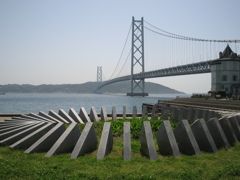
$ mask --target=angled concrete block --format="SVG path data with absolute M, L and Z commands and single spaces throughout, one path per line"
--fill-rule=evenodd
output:
M 85 127 L 82 132 L 82 133 L 75 146 L 71 154 L 71 159 L 74 159 L 80 156 L 82 156 L 86 154 L 86 153 L 90 153 L 97 149 L 97 145 L 98 143 L 96 134 L 93 123 L 88 121 Z
M 10 124 L 10 127 L 9 125 L 5 126 L 2 126 L 0 129 L 0 134 L 2 134 L 9 131 L 13 130 L 17 128 L 26 126 L 26 124 L 20 123 L 13 123 L 15 124 Z
M 117 120 L 116 109 L 116 107 L 114 105 L 112 108 L 112 120 Z
M 42 123 L 35 124 L 35 125 L 28 128 L 13 135 L 0 141 L 0 145 L 1 144 L 9 145 L 12 144 L 26 136 L 30 134 L 36 130 L 40 128 L 45 124 L 47 123 L 43 122 L 40 122 Z
M 0 122 L 1 123 L 27 123 L 28 121 L 28 123 L 32 121 L 28 119 L 5 119 L 4 122 Z
M 200 150 L 207 152 L 212 152 L 214 153 L 218 151 L 218 150 L 212 137 L 204 120 L 205 119 L 199 119 L 195 121 L 191 126 L 192 131 L 199 146 Z
M 190 107 L 188 108 L 187 109 L 188 113 L 187 111 L 187 116 L 186 120 L 188 120 L 188 122 L 189 122 L 192 115 L 193 110 L 191 109 L 194 109 Z
M 25 115 L 21 115 L 20 117 L 14 117 L 16 116 L 12 117 L 12 120 L 16 120 L 14 121 L 19 120 L 25 120 L 25 121 L 29 120 L 30 117 L 29 117 Z M 27 117 L 24 117 L 25 116 Z
M 69 124 L 69 121 L 66 120 L 62 117 L 52 110 L 50 110 L 49 113 L 50 117 L 51 115 L 52 117 L 57 119 L 63 123 Z
M 40 128 L 28 135 L 11 145 L 10 144 L 10 148 L 17 149 L 24 149 L 28 148 L 43 136 L 56 125 L 52 123 L 47 123 L 47 124 Z
M 107 121 L 107 116 L 106 107 L 102 106 L 104 107 L 101 107 L 101 120 L 106 121 Z
M 222 117 L 224 118 L 220 118 L 219 121 L 220 124 L 230 145 L 233 146 L 238 142 L 238 140 L 235 133 L 229 120 L 227 117 Z
M 126 106 L 123 106 L 123 110 L 122 119 L 126 119 Z
M 195 138 L 190 126 L 187 120 L 182 120 L 178 126 L 173 130 L 176 141 L 178 145 L 178 147 L 181 153 L 188 155 L 200 155 L 201 153 L 200 149 Z
M 113 138 L 111 124 L 110 122 L 105 122 L 104 125 L 101 137 L 99 146 L 98 148 L 97 159 L 100 160 L 102 159 L 109 154 L 112 150 L 113 142 Z
M 90 119 L 92 122 L 96 121 L 100 121 L 99 120 L 95 107 L 91 107 L 90 114 Z
M 6 127 L 21 125 L 25 125 L 33 123 L 37 123 L 34 121 L 21 121 L 15 120 L 17 121 L 13 120 L 9 120 L 9 121 L 0 122 L 0 126 L 3 127 L 7 128 Z
M 16 123 L 12 124 L 8 124 L 10 125 L 4 124 L 0 124 L 0 134 L 4 132 L 5 131 L 9 131 L 4 129 L 10 129 L 10 131 L 12 127 L 14 130 L 15 126 L 21 127 L 19 126 L 25 126 L 22 124 L 18 124 L 20 123 L 14 124 Z
M 151 120 L 158 120 L 158 111 L 156 105 L 154 105 L 152 109 L 151 116 Z
M 206 116 L 206 121 L 208 121 L 212 119 L 213 117 L 212 116 L 213 112 L 212 114 L 213 111 L 212 110 L 208 110 Z
M 124 128 L 123 137 L 124 144 L 123 145 L 124 147 L 123 152 L 124 160 L 131 160 L 131 135 L 130 126 L 130 122 L 124 122 L 123 124 Z
M 238 140 L 239 142 L 240 140 L 240 126 L 238 122 L 237 121 L 236 117 L 234 116 L 230 117 L 229 116 L 229 120 L 231 124 L 236 136 Z
M 143 121 L 143 125 L 140 137 L 140 141 L 141 147 L 140 151 L 142 155 L 147 157 L 151 160 L 157 160 L 157 156 L 154 142 L 152 132 L 151 126 L 149 121 Z
M 143 105 L 142 108 L 142 118 L 144 119 L 148 119 L 148 114 L 146 105 Z
M 223 148 L 230 148 L 230 145 L 227 139 L 219 122 L 217 118 L 213 118 L 211 119 L 206 123 L 209 130 L 216 145 L 218 149 Z
M 190 110 L 189 114 L 188 119 L 187 119 L 190 124 L 192 124 L 196 119 L 196 113 L 198 113 L 198 110 L 194 108 L 188 108 L 190 109 L 189 112 Z
M 212 111 L 211 118 L 215 117 L 215 118 L 219 119 L 220 117 L 219 118 L 219 113 L 215 111 Z
M 70 123 L 74 123 L 75 122 L 63 109 L 59 109 L 58 114 L 61 116 Z
M 69 112 L 69 116 L 77 123 L 79 123 L 84 124 L 83 120 L 82 120 L 75 110 L 72 108 L 70 108 Z
M 161 125 L 161 126 L 156 135 L 158 145 L 160 153 L 160 154 L 165 155 L 172 155 L 176 157 L 180 157 L 180 153 L 175 137 L 169 121 L 168 120 L 164 120 Z
M 188 118 L 188 109 L 184 107 L 180 107 L 178 121 L 179 123 L 180 121 Z
M 72 151 L 76 144 L 80 136 L 80 131 L 77 123 L 71 123 L 70 125 L 65 131 L 59 138 L 47 153 L 47 154 L 44 156 L 49 157 L 56 154 L 68 153 Z
M 58 139 L 62 134 L 65 130 L 66 129 L 63 123 L 58 123 L 49 131 L 37 141 L 27 149 L 24 153 L 28 153 L 43 152 L 47 152 Z
M 201 118 L 198 118 L 202 116 L 201 115 L 200 109 L 193 109 L 195 110 L 195 114 L 194 121 Z
M 203 109 L 198 109 L 198 111 L 196 119 L 202 119 L 203 117 Z
M 43 117 L 37 114 L 31 113 L 27 114 L 32 117 L 34 117 L 40 120 L 50 123 L 55 123 L 53 120 Z
M 204 122 L 207 122 L 206 118 L 207 112 L 207 110 L 203 109 L 202 112 L 202 117 L 200 117 L 206 121 Z
M 36 123 L 32 123 L 24 126 L 18 127 L 17 127 L 14 129 L 10 131 L 2 133 L 1 135 L 0 133 L 0 140 L 2 140 L 18 133 L 35 125 L 41 122 L 34 122 Z
M 132 118 L 136 118 L 137 116 L 137 107 L 135 106 L 133 106 L 132 117 Z
M 28 115 L 23 114 L 22 116 L 21 114 L 21 118 L 24 118 L 25 120 L 38 121 L 39 121 L 40 123 L 41 119 L 33 117 L 32 117 Z
M 81 107 L 80 110 L 79 115 L 82 120 L 86 123 L 87 122 L 91 122 L 91 121 L 84 107 Z
M 161 115 L 160 119 L 163 120 L 163 119 L 168 120 L 169 118 L 170 110 L 168 106 L 167 108 L 164 104 L 161 111 Z
M 240 114 L 236 114 L 236 116 L 235 116 L 238 123 L 240 126 Z
M 39 115 L 48 119 L 50 119 L 56 123 L 59 123 L 62 122 L 57 119 L 53 117 L 48 114 L 45 113 L 41 111 L 40 110 Z
M 179 118 L 179 116 L 180 112 L 179 107 L 175 106 L 171 106 L 171 110 L 170 119 L 171 120 L 175 122 L 178 122 Z

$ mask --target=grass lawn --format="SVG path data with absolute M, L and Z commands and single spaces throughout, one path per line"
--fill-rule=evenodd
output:
M 23 150 L 11 150 L 9 147 L 5 146 L 0 147 L 0 179 L 22 179 L 26 180 L 45 179 L 145 179 L 216 179 L 240 179 L 240 143 L 229 149 L 222 149 L 215 153 L 204 153 L 201 155 L 188 156 L 182 155 L 179 159 L 172 156 L 163 156 L 158 153 L 158 160 L 152 161 L 140 155 L 140 143 L 138 138 L 132 138 L 132 161 L 123 161 L 122 151 L 123 146 L 121 133 L 117 133 L 114 138 L 113 152 L 102 160 L 96 160 L 97 150 L 91 153 L 76 159 L 70 159 L 70 154 L 57 155 L 49 158 L 44 157 L 46 153 L 25 154 Z M 100 132 L 97 127 L 102 127 L 100 124 L 95 125 L 99 140 L 100 137 Z

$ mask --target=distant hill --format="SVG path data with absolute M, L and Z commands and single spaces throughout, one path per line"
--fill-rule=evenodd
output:
M 94 82 L 85 82 L 87 83 L 79 84 L 68 84 L 54 85 L 50 84 L 36 85 L 23 84 L 23 85 L 16 84 L 0 85 L 0 92 L 11 93 L 91 93 L 102 83 Z M 124 82 L 120 82 L 108 85 L 97 91 L 97 93 L 125 93 L 130 92 L 130 81 L 126 81 Z M 151 94 L 172 94 L 183 93 L 159 84 L 148 82 L 145 83 L 145 91 Z

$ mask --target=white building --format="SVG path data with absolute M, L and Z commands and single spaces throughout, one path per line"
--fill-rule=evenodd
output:
M 226 92 L 229 96 L 236 95 L 234 96 L 240 95 L 240 56 L 233 52 L 229 46 L 228 44 L 224 51 L 219 53 L 219 59 L 215 60 L 211 65 L 211 90 L 214 91 L 226 91 Z

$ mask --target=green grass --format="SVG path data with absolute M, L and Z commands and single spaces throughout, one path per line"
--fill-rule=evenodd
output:
M 203 153 L 202 155 L 194 156 L 187 156 L 183 155 L 179 158 L 175 158 L 171 156 L 163 156 L 158 153 L 158 161 L 152 161 L 140 155 L 140 143 L 138 139 L 133 137 L 132 140 L 132 161 L 123 161 L 122 151 L 123 146 L 121 133 L 116 131 L 114 138 L 114 144 L 112 152 L 107 157 L 102 160 L 96 160 L 97 150 L 91 153 L 76 159 L 70 159 L 70 154 L 57 155 L 49 158 L 43 156 L 47 153 L 23 154 L 24 150 L 12 150 L 7 147 L 0 147 L 0 179 L 22 179 L 26 180 L 39 179 L 145 179 L 211 179 L 240 179 L 240 142 L 230 149 L 222 149 L 215 153 Z M 101 129 L 104 123 L 100 122 L 95 124 L 98 137 L 99 139 L 101 135 Z M 80 125 L 80 129 L 83 129 L 84 125 Z

